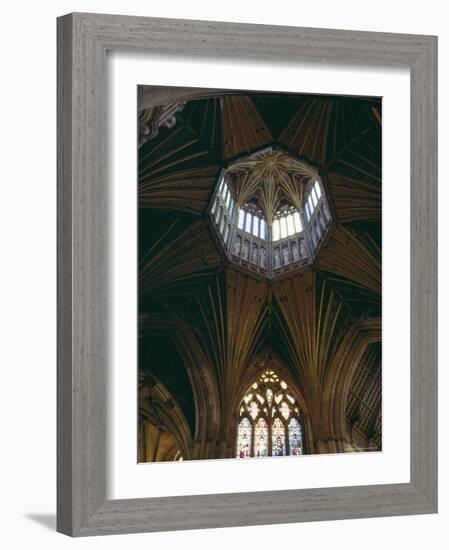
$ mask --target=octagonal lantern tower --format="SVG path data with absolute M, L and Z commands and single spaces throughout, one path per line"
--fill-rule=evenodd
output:
M 267 148 L 230 164 L 221 174 L 214 195 L 209 214 L 219 242 L 229 260 L 253 272 L 258 272 L 270 279 L 312 263 L 332 222 L 329 206 L 322 180 L 316 168 L 284 151 Z

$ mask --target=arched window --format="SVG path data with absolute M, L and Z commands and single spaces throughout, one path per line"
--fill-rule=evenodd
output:
M 330 221 L 330 217 L 327 200 L 324 196 L 322 189 L 322 182 L 318 179 L 309 181 L 304 197 L 304 209 L 313 247 L 316 248 L 318 244 L 323 238 L 327 225 Z
M 274 456 L 298 456 L 304 453 L 303 440 L 303 432 L 299 405 L 287 386 L 272 369 L 267 369 L 251 387 L 244 397 L 240 405 L 240 413 L 239 417 L 236 458 Z
M 286 453 L 285 430 L 285 427 L 283 423 L 280 418 L 276 418 L 273 422 L 272 429 L 272 456 L 284 456 Z
M 173 461 L 182 461 L 184 460 L 182 455 L 181 451 L 178 450 L 175 455 L 173 459 Z
M 224 241 L 227 242 L 228 237 L 230 228 L 229 224 L 227 224 L 225 228 L 225 230 L 223 236 Z
M 239 424 L 238 433 L 238 437 L 237 458 L 246 458 L 251 456 L 252 432 L 252 424 L 248 418 L 243 418 Z
M 290 455 L 298 455 L 302 454 L 302 431 L 300 423 L 295 419 L 297 418 L 292 418 L 289 423 L 288 427 L 289 433 L 289 439 Z
M 264 218 L 262 211 L 253 205 L 246 204 L 238 210 L 237 228 L 244 232 L 263 240 L 267 240 L 266 221 Z
M 264 418 L 259 418 L 255 426 L 255 435 L 254 446 L 255 450 L 254 455 L 256 457 L 261 457 L 268 456 L 269 446 L 269 440 L 268 442 L 269 434 L 269 430 L 268 425 Z

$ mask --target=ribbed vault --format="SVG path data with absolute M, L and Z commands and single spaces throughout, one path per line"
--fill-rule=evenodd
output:
M 338 452 L 352 448 L 381 448 L 381 421 L 379 412 L 381 328 L 381 104 L 378 98 L 319 97 L 310 95 L 212 91 L 170 88 L 170 105 L 165 109 L 162 90 L 146 87 L 139 92 L 146 119 L 151 121 L 153 137 L 142 136 L 139 152 L 139 269 L 140 359 L 141 385 L 149 381 L 152 374 L 173 398 L 178 421 L 187 427 L 175 436 L 182 442 L 184 458 L 208 458 L 234 456 L 236 419 L 243 394 L 261 370 L 270 364 L 280 371 L 304 409 L 308 452 Z M 301 206 L 301 178 L 318 174 L 326 183 L 333 224 L 313 264 L 280 276 L 277 280 L 268 280 L 228 262 L 209 223 L 208 210 L 223 169 L 236 175 L 235 197 L 240 205 L 256 197 L 271 217 L 283 200 Z M 372 396 L 377 394 L 375 407 L 370 405 Z M 164 346 L 173 349 L 164 355 Z

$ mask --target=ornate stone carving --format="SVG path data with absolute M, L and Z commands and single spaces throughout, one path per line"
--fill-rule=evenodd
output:
M 176 123 L 176 113 L 181 112 L 185 105 L 185 102 L 181 102 L 168 105 L 157 106 L 139 111 L 139 147 L 143 145 L 145 142 L 150 140 L 157 136 L 161 127 L 172 128 Z

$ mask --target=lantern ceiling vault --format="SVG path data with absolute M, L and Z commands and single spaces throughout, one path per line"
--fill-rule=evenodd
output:
M 176 405 L 176 414 L 184 416 L 183 449 L 191 442 L 192 457 L 235 456 L 235 432 L 227 432 L 227 425 L 236 427 L 242 398 L 262 373 L 257 370 L 263 356 L 264 369 L 271 368 L 286 382 L 309 422 L 304 447 L 319 449 L 332 448 L 330 441 L 349 441 L 353 433 L 367 444 L 381 446 L 380 351 L 381 328 L 381 99 L 375 98 L 184 89 L 171 89 L 169 106 L 158 100 L 158 88 L 142 87 L 139 94 L 141 133 L 139 141 L 139 368 L 143 382 L 149 374 L 167 389 Z M 357 385 L 343 381 L 343 372 L 347 368 Z

